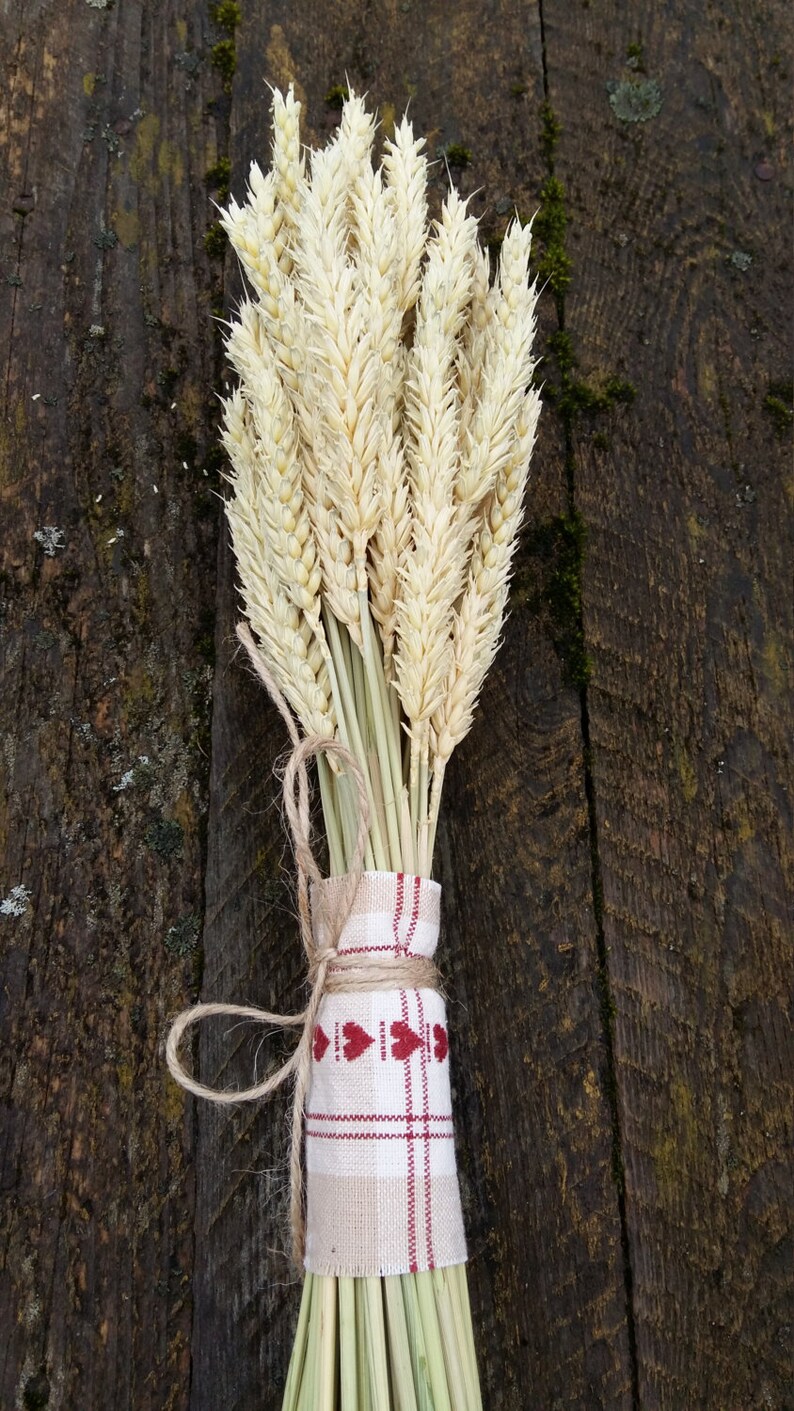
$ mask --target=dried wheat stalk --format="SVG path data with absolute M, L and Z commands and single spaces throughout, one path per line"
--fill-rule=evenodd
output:
M 273 155 L 268 173 L 252 163 L 244 203 L 231 202 L 221 218 L 252 288 L 228 326 L 227 351 L 240 383 L 224 400 L 223 440 L 230 459 L 228 513 L 245 614 L 277 683 L 306 731 L 338 736 L 356 755 L 366 781 L 372 819 L 366 866 L 429 875 L 445 767 L 473 721 L 482 684 L 499 646 L 540 403 L 532 384 L 537 283 L 530 281 L 531 227 L 514 220 L 504 239 L 495 280 L 466 203 L 451 188 L 432 227 L 428 223 L 428 158 L 406 118 L 385 141 L 380 166 L 372 167 L 375 125 L 360 96 L 349 94 L 336 135 L 322 151 L 300 152 L 300 105 L 291 91 L 273 93 Z M 284 1407 L 331 1411 L 337 1401 L 333 1326 L 338 1312 L 344 1406 L 350 1405 L 350 1367 L 369 1388 L 369 1407 L 398 1406 L 421 1406 L 424 1394 L 458 1411 L 480 1406 L 463 1266 L 417 1282 L 308 1279 Z M 355 811 L 342 782 L 323 766 L 320 775 L 333 871 L 344 871 L 355 834 Z

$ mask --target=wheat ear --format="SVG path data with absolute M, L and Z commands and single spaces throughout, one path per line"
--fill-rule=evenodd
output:
M 454 485 L 459 466 L 457 431 L 459 408 L 455 377 L 456 341 L 470 293 L 476 227 L 456 193 L 451 192 L 430 242 L 406 384 L 405 436 L 412 509 L 411 540 L 400 570 L 401 588 L 397 611 L 398 650 L 395 663 L 400 698 L 411 728 L 428 719 L 437 705 L 447 670 L 451 614 L 463 568 L 456 527 Z
M 524 509 L 524 495 L 541 403 L 537 389 L 525 392 L 512 433 L 510 450 L 487 501 L 475 539 L 465 590 L 454 616 L 452 635 L 452 665 L 445 685 L 444 698 L 432 717 L 434 749 L 433 784 L 430 811 L 431 824 L 430 847 L 434 834 L 445 767 L 453 751 L 469 731 L 482 685 L 499 646 L 509 590 L 512 562 Z
M 398 299 L 404 316 L 414 307 L 421 287 L 421 263 L 427 241 L 427 160 L 422 151 L 426 145 L 423 137 L 415 138 L 411 123 L 404 117 L 390 139 L 386 138 L 382 163 L 397 230 L 398 260 L 395 272 L 399 287 Z
M 477 225 L 454 190 L 446 200 L 429 246 L 406 382 L 405 433 L 412 508 L 411 540 L 400 570 L 400 595 L 397 608 L 395 670 L 397 686 L 411 737 L 410 796 L 421 866 L 426 800 L 430 716 L 439 706 L 450 665 L 452 609 L 462 583 L 465 566 L 464 550 L 460 542 L 453 488 L 459 465 L 458 434 L 459 401 L 455 371 L 459 335 L 471 291 Z
M 306 615 L 322 646 L 325 640 L 320 618 L 320 597 L 321 575 L 313 534 L 303 492 L 299 444 L 291 403 L 282 384 L 258 308 L 245 300 L 226 340 L 227 355 L 242 379 L 245 396 L 250 408 L 258 466 L 260 503 L 265 522 L 274 568 L 287 594 Z
M 272 111 L 272 156 L 271 169 L 274 175 L 276 202 L 282 217 L 279 242 L 274 252 L 284 274 L 288 276 L 292 270 L 291 244 L 295 232 L 305 178 L 304 163 L 300 149 L 300 122 L 301 104 L 294 96 L 294 88 L 290 84 L 286 97 L 277 89 L 273 90 Z
M 267 659 L 272 662 L 279 685 L 306 730 L 330 736 L 335 732 L 335 719 L 324 652 L 307 617 L 283 585 L 282 576 L 273 567 L 274 555 L 268 529 L 270 514 L 257 445 L 251 422 L 251 414 L 242 391 L 238 388 L 224 401 L 222 439 L 233 469 L 228 479 L 233 491 L 226 504 L 246 617 L 263 645 Z
M 389 309 L 393 311 L 396 340 L 384 369 L 384 409 L 383 434 L 377 461 L 382 501 L 379 521 L 370 545 L 369 574 L 372 613 L 379 625 L 386 679 L 393 680 L 393 657 L 396 634 L 396 608 L 399 566 L 407 553 L 411 529 L 408 487 L 401 424 L 405 377 L 408 361 L 401 335 L 408 315 L 414 306 L 421 286 L 420 267 L 427 240 L 427 161 L 423 154 L 424 138 L 415 138 L 411 124 L 404 118 L 384 145 L 383 167 L 385 183 L 380 193 L 392 218 L 390 248 L 372 251 L 378 266 L 381 289 L 386 278 L 389 284 Z
M 496 283 L 487 300 L 482 333 L 473 339 L 471 353 L 480 360 L 480 377 L 473 377 L 468 402 L 463 402 L 461 470 L 455 485 L 455 497 L 460 508 L 464 537 L 468 537 L 478 506 L 492 488 L 510 453 L 516 418 L 535 366 L 531 352 L 535 331 L 536 281 L 529 283 L 529 264 L 531 245 L 531 225 L 523 226 L 516 220 L 507 232 L 502 245 Z
M 471 302 L 467 315 L 457 362 L 457 371 L 461 402 L 461 437 L 463 438 L 477 404 L 477 398 L 486 352 L 488 319 L 492 293 L 490 281 L 490 258 L 487 251 L 478 246 L 475 252 Z
M 317 486 L 314 513 L 327 594 L 334 612 L 361 646 L 358 593 L 367 589 L 367 545 L 379 519 L 380 501 L 376 471 L 381 426 L 377 417 L 378 361 L 367 322 L 368 304 L 359 294 L 356 268 L 348 257 L 352 226 L 351 189 L 369 167 L 373 126 L 359 100 L 346 104 L 337 139 L 323 151 L 312 154 L 311 175 L 300 210 L 294 259 L 301 298 L 307 310 L 308 355 L 321 373 L 317 380 L 310 438 L 317 467 Z
M 400 300 L 400 287 L 395 274 L 398 246 L 393 204 L 383 185 L 381 173 L 368 169 L 360 174 L 353 191 L 353 217 L 357 235 L 355 265 L 357 277 L 354 297 L 360 303 L 373 396 L 368 413 L 374 420 L 375 437 L 369 441 L 380 502 L 376 522 L 368 545 L 367 566 L 372 613 L 379 624 L 385 671 L 389 676 L 395 630 L 395 604 L 398 564 L 406 546 L 410 528 L 407 485 L 397 409 L 400 338 L 403 312 Z

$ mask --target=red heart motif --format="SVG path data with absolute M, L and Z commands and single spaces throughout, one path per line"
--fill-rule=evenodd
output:
M 374 1039 L 360 1026 L 354 1022 L 348 1021 L 343 1026 L 342 1032 L 345 1040 L 343 1047 L 343 1053 L 346 1060 L 351 1061 L 359 1057 L 374 1043 Z
M 330 1040 L 320 1025 L 316 1025 L 313 1041 L 313 1055 L 315 1060 L 319 1062 L 322 1059 L 330 1044 Z
M 391 1024 L 391 1035 L 394 1041 L 392 1045 L 392 1056 L 397 1059 L 402 1060 L 408 1059 L 414 1051 L 422 1046 L 422 1039 L 403 1021 L 396 1021 Z
M 449 1051 L 449 1043 L 446 1029 L 440 1024 L 436 1023 L 433 1027 L 433 1032 L 435 1041 L 434 1048 L 435 1057 L 438 1061 L 443 1062 Z

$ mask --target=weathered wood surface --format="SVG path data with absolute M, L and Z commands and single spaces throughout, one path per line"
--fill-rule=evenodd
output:
M 497 239 L 513 206 L 531 215 L 550 172 L 564 185 L 571 285 L 544 298 L 542 337 L 550 392 L 538 447 L 512 615 L 479 721 L 451 773 L 439 845 L 462 1172 L 486 1404 L 494 1407 L 738 1411 L 789 1404 L 791 1038 L 786 1026 L 786 885 L 790 880 L 790 438 L 784 402 L 792 351 L 780 316 L 789 288 L 790 189 L 785 170 L 790 44 L 782 2 L 695 7 L 487 3 L 243 4 L 229 97 L 212 56 L 222 34 L 201 4 L 70 3 L 2 7 L 0 346 L 9 348 L 0 433 L 3 512 L 3 898 L 22 885 L 21 915 L 0 915 L 3 985 L 0 1408 L 277 1408 L 299 1295 L 285 1260 L 285 1102 L 237 1113 L 184 1102 L 162 1074 L 164 1018 L 196 993 L 290 1009 L 299 1002 L 302 976 L 271 766 L 283 732 L 234 651 L 234 567 L 214 509 L 217 348 L 209 316 L 225 295 L 202 238 L 212 216 L 205 176 L 227 154 L 238 196 L 250 158 L 267 156 L 265 79 L 298 84 L 311 141 L 323 140 L 336 118 L 324 95 L 347 75 L 390 119 L 407 101 L 432 150 L 457 142 L 472 151 L 458 182 Z M 238 1082 L 263 1058 L 245 1031 L 207 1030 L 196 1054 L 205 1081 Z M 608 102 L 610 81 L 659 82 L 662 107 L 644 123 L 626 123 Z M 208 628 L 216 605 L 211 751 L 207 726 Z M 62 528 L 65 545 L 49 557 L 32 535 L 47 524 Z M 240 285 L 227 258 L 226 305 Z
M 791 782 L 791 441 L 779 441 L 765 401 L 771 384 L 791 378 L 791 340 L 777 310 L 791 299 L 791 188 L 785 169 L 792 37 L 781 7 L 728 3 L 697 10 L 680 1 L 667 7 L 603 5 L 575 17 L 562 6 L 545 6 L 549 91 L 563 127 L 556 163 L 568 193 L 576 268 L 564 311 L 588 377 L 614 371 L 636 384 L 636 403 L 608 429 L 609 445 L 602 449 L 584 427 L 577 433 L 576 499 L 590 531 L 583 590 L 585 639 L 595 667 L 585 700 L 592 756 L 603 937 L 614 1017 L 614 1055 L 625 1184 L 639 1404 L 644 1408 L 700 1406 L 738 1408 L 782 1405 L 791 1394 L 791 1036 L 787 1026 L 791 989 Z M 605 82 L 630 76 L 624 65 L 630 42 L 642 41 L 642 68 L 664 95 L 658 117 L 641 124 L 617 123 L 605 100 Z M 585 129 L 599 162 L 581 163 L 578 133 Z
M 0 878 L 2 970 L 0 1325 L 0 1407 L 11 1408 L 160 1408 L 185 1406 L 190 1377 L 193 1163 L 192 1113 L 163 1073 L 161 1039 L 165 1019 L 194 991 L 206 817 L 216 512 L 202 458 L 214 441 L 210 270 L 202 245 L 211 211 L 203 176 L 215 158 L 219 123 L 206 106 L 220 91 L 206 64 L 195 75 L 176 61 L 181 50 L 204 45 L 210 26 L 201 12 L 125 1 L 111 8 L 36 3 L 3 5 L 0 35 L 0 273 L 2 572 L 2 873 Z

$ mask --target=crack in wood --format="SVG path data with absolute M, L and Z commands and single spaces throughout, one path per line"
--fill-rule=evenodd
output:
M 611 1127 L 612 1172 L 618 1209 L 625 1301 L 626 1327 L 631 1384 L 631 1411 L 641 1411 L 639 1364 L 634 1299 L 634 1275 L 626 1203 L 626 1187 L 614 1036 L 614 1012 L 603 918 L 603 891 L 599 845 L 595 776 L 590 731 L 587 671 L 576 684 L 579 695 L 584 777 L 590 851 L 592 902 L 596 944 L 597 978 L 604 1052 L 605 1092 Z M 543 144 L 548 178 L 555 177 L 554 148 L 558 131 L 553 119 L 548 58 L 548 40 L 544 12 L 544 0 L 538 0 L 546 130 Z M 576 521 L 580 513 L 577 503 L 573 425 L 576 412 L 567 398 L 557 410 L 563 424 L 566 485 L 569 519 Z M 557 292 L 558 332 L 565 333 L 565 288 Z M 584 651 L 585 638 L 583 601 L 580 593 L 577 605 L 577 635 Z

